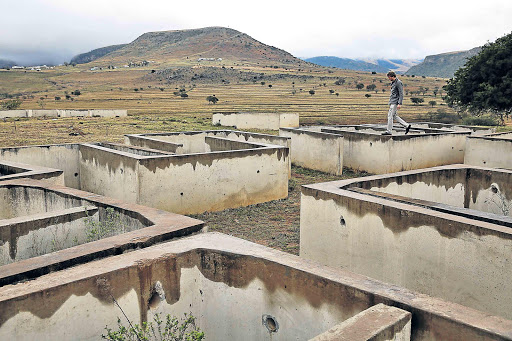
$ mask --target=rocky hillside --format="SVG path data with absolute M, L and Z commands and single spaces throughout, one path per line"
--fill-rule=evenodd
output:
M 114 64 L 147 61 L 161 63 L 183 65 L 200 62 L 207 63 L 221 61 L 226 64 L 241 63 L 250 63 L 264 65 L 296 65 L 306 63 L 285 51 L 262 43 L 243 33 L 229 28 L 219 27 L 208 27 L 198 29 L 152 32 L 143 34 L 132 42 L 120 48 L 110 52 L 95 61 L 99 63 Z
M 127 45 L 128 44 L 121 44 L 117 45 L 113 45 L 96 49 L 93 50 L 86 53 L 83 53 L 76 56 L 71 59 L 70 63 L 72 63 L 81 64 L 90 62 L 100 58 L 106 55 Z
M 427 56 L 423 62 L 410 68 L 406 73 L 408 75 L 413 75 L 434 77 L 449 78 L 453 77 L 454 74 L 457 69 L 464 65 L 467 59 L 479 53 L 481 49 L 479 46 L 470 50 L 464 51 L 452 52 Z

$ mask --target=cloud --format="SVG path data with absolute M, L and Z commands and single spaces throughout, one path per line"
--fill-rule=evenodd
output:
M 473 48 L 511 32 L 512 3 L 501 0 L 487 0 L 483 2 L 432 0 L 427 3 L 396 0 L 391 3 L 383 1 L 350 1 L 328 0 L 321 2 L 299 3 L 295 1 L 277 1 L 261 0 L 248 6 L 232 0 L 180 2 L 164 0 L 147 0 L 139 2 L 92 0 L 85 2 L 62 0 L 25 0 L 21 1 L 10 1 L 9 11 L 0 22 L 0 58 L 10 55 L 20 58 L 51 56 L 62 62 L 77 54 L 104 46 L 130 42 L 145 32 L 217 26 L 231 27 L 245 33 L 262 42 L 285 50 L 297 56 L 308 57 L 323 55 L 333 55 L 341 57 L 422 58 L 426 55 Z

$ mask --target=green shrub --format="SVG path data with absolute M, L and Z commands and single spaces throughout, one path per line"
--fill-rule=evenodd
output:
M 495 117 L 488 115 L 483 115 L 481 116 L 468 116 L 463 118 L 462 123 L 465 125 L 490 126 L 497 126 L 500 124 L 498 119 Z

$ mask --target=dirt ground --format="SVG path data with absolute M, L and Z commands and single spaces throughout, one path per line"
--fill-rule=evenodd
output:
M 342 176 L 336 176 L 299 167 L 292 166 L 292 176 L 289 182 L 289 194 L 287 198 L 235 209 L 229 209 L 219 212 L 205 213 L 196 215 L 192 217 L 205 221 L 210 232 L 219 232 L 227 234 L 283 251 L 297 255 L 299 254 L 299 228 L 301 185 L 365 176 L 368 173 L 357 173 L 345 168 Z

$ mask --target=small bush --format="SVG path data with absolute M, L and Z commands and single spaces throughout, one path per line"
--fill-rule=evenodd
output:
M 465 125 L 489 126 L 496 126 L 500 125 L 499 120 L 495 117 L 488 115 L 484 115 L 480 116 L 468 116 L 464 118 L 463 117 L 462 123 Z

